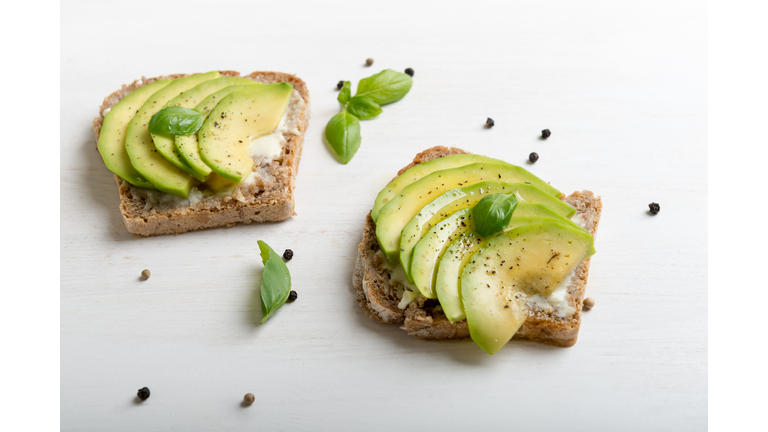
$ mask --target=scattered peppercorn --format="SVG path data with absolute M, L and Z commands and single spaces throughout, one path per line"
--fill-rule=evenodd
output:
M 539 155 L 535 152 L 531 152 L 533 153 L 530 153 L 529 158 L 530 163 L 534 163 L 539 159 Z
M 292 290 L 291 292 L 290 290 L 289 296 L 287 302 L 291 303 L 297 299 L 297 295 L 296 291 Z
M 411 68 L 407 68 L 406 70 L 405 68 L 405 73 L 410 76 L 413 77 L 414 75 L 414 70 Z
M 583 307 L 585 310 L 589 310 L 593 308 L 595 304 L 595 300 L 592 298 L 586 298 L 583 303 Z
M 374 60 L 372 58 L 368 58 L 365 63 L 366 66 L 371 66 L 373 64 Z
M 149 278 L 151 274 L 149 270 L 148 269 L 144 269 L 141 273 L 141 277 L 144 281 L 145 280 Z
M 294 254 L 292 250 L 290 249 L 286 249 L 284 252 L 283 257 L 285 261 L 290 261 L 293 257 Z
M 144 388 L 139 389 L 137 393 L 138 398 L 142 400 L 142 401 L 148 399 L 150 396 L 150 390 L 146 387 L 142 387 Z
M 545 129 L 541 131 L 543 132 L 542 133 L 541 138 L 544 139 L 548 138 L 551 134 L 551 132 L 549 129 Z
M 486 128 L 492 128 L 495 124 L 494 120 L 490 118 L 487 118 L 486 125 L 485 123 Z
M 341 90 L 343 88 L 344 82 L 343 80 L 342 80 L 337 83 L 337 90 Z
M 250 405 L 254 403 L 255 399 L 255 397 L 252 393 L 248 393 L 244 396 L 243 400 L 246 405 Z
M 660 210 L 660 205 L 657 203 L 653 202 L 648 205 L 650 210 L 650 213 L 654 215 L 658 214 Z

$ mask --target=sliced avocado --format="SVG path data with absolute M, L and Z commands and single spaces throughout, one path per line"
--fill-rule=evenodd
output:
M 471 337 L 481 348 L 490 354 L 495 353 L 512 338 L 528 316 L 525 300 L 530 295 L 539 294 L 547 296 L 559 285 L 576 266 L 589 256 L 592 248 L 592 236 L 587 232 L 557 221 L 544 221 L 518 227 L 497 235 L 484 247 L 475 253 L 462 272 L 461 298 L 465 309 Z
M 434 283 L 437 264 L 450 243 L 466 231 L 474 227 L 472 220 L 472 208 L 466 208 L 455 213 L 437 224 L 418 242 L 413 250 L 413 259 L 410 276 L 416 286 L 425 297 L 433 299 L 437 297 L 434 288 Z
M 251 86 L 234 92 L 227 96 L 216 105 L 198 133 L 199 147 L 202 160 L 215 172 L 226 179 L 240 182 L 252 171 L 254 162 L 250 154 L 250 141 L 269 134 L 277 128 L 290 99 L 293 88 L 290 83 L 277 83 L 259 86 Z
M 198 138 L 196 132 L 195 134 L 182 136 L 176 136 L 174 145 L 177 152 L 187 165 L 199 174 L 208 177 L 212 172 L 211 168 L 201 159 L 198 144 Z M 208 96 L 199 103 L 194 109 L 202 114 L 207 118 L 213 108 L 225 97 L 234 91 L 240 90 L 244 88 L 248 85 L 261 85 L 262 83 L 243 78 L 240 78 L 249 82 L 239 85 L 232 85 L 224 88 Z
M 436 171 L 449 169 L 476 163 L 490 163 L 514 166 L 503 161 L 483 156 L 472 154 L 457 154 L 436 159 L 423 163 L 418 164 L 410 168 L 393 180 L 378 194 L 373 208 L 371 214 L 372 219 L 377 222 L 381 209 L 407 186 L 419 180 Z M 562 195 L 560 192 L 532 174 L 528 173 L 536 182 L 530 180 L 526 180 L 538 186 L 545 191 L 558 198 Z
M 551 187 L 523 168 L 509 164 L 487 163 L 476 163 L 434 172 L 416 181 L 404 188 L 382 208 L 379 214 L 379 219 L 376 223 L 376 233 L 378 241 L 387 259 L 392 263 L 396 263 L 401 250 L 400 239 L 403 229 L 424 206 L 449 190 L 460 187 L 487 181 L 514 182 L 524 183 L 529 182 L 538 187 Z
M 153 142 L 148 127 L 151 117 L 161 109 L 172 98 L 202 82 L 219 77 L 219 72 L 212 72 L 175 79 L 172 83 L 152 95 L 140 109 L 129 125 L 126 137 L 126 150 L 129 156 L 131 163 L 136 170 L 158 189 L 164 192 L 187 198 L 193 183 L 193 178 L 160 155 Z
M 459 210 L 472 207 L 487 194 L 506 193 L 517 191 L 518 195 L 524 202 L 545 204 L 560 214 L 568 218 L 575 214 L 576 209 L 533 185 L 522 183 L 494 182 L 482 182 L 450 190 L 425 206 L 414 217 L 402 231 L 400 243 L 401 249 L 399 259 L 406 273 L 410 278 L 410 271 L 411 255 L 415 246 L 424 235 L 437 223 Z
M 441 257 L 438 263 L 434 286 L 435 291 L 446 316 L 452 323 L 466 319 L 465 312 L 459 296 L 461 283 L 460 276 L 463 269 L 475 252 L 487 244 L 493 237 L 482 237 L 475 231 L 473 223 L 471 229 L 465 232 L 448 245 L 446 251 Z M 578 224 L 564 217 L 545 205 L 526 202 L 519 202 L 513 213 L 513 216 L 504 231 L 508 231 L 522 225 L 545 220 L 555 220 L 569 225 L 577 229 L 582 229 Z
M 136 171 L 131 164 L 125 148 L 126 133 L 131 120 L 150 96 L 164 87 L 170 84 L 172 80 L 160 80 L 146 85 L 135 90 L 119 101 L 104 117 L 98 141 L 98 149 L 108 169 L 131 184 L 140 188 L 155 189 L 153 185 Z
M 228 77 L 220 77 L 218 78 L 205 81 L 171 99 L 164 107 L 177 106 L 184 108 L 194 108 L 204 99 L 208 96 L 226 87 L 239 84 L 241 85 L 247 82 L 256 83 L 246 78 Z M 174 136 L 167 136 L 155 134 L 151 134 L 155 146 L 160 154 L 176 166 L 201 181 L 205 181 L 205 175 L 202 175 L 187 164 L 179 155 L 174 144 Z

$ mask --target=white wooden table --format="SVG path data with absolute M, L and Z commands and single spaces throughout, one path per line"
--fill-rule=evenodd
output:
M 704 430 L 707 412 L 706 11 L 702 3 L 674 1 L 590 2 L 384 2 L 230 2 L 132 2 L 118 6 L 110 2 L 62 2 L 61 96 L 61 426 L 64 431 L 147 430 L 328 430 L 639 430 Z M 533 150 L 541 156 L 529 169 L 565 192 L 588 189 L 602 196 L 604 207 L 587 292 L 598 304 L 584 316 L 578 344 L 566 350 L 516 341 L 490 357 L 469 341 L 425 342 L 368 319 L 356 304 L 351 277 L 364 218 L 380 188 L 419 151 L 437 145 L 448 145 L 522 164 Z M 139 77 L 222 69 L 285 71 L 305 79 L 312 96 L 312 115 L 297 180 L 296 217 L 288 221 L 150 238 L 132 237 L 121 224 L 116 186 L 97 153 L 91 123 L 104 96 Z M 386 68 L 400 70 L 415 69 L 413 90 L 401 101 L 388 106 L 376 120 L 362 122 L 363 145 L 348 166 L 336 162 L 321 139 L 326 122 L 339 110 L 335 85 L 341 79 L 356 81 Z M 298 297 L 262 326 L 258 289 L 262 266 L 255 241 L 262 239 L 279 251 L 290 248 L 296 253 L 289 265 Z M 153 394 L 145 403 L 135 403 L 136 390 L 147 385 Z M 251 391 L 257 399 L 250 408 L 241 407 L 242 396 Z M 660 215 L 649 216 L 647 204 L 660 202 Z M 547 141 L 537 139 L 544 127 L 553 132 Z M 149 281 L 138 280 L 145 267 L 153 272 Z M 492 130 L 482 128 L 488 116 L 497 122 Z M 376 60 L 371 68 L 362 66 L 368 56 Z

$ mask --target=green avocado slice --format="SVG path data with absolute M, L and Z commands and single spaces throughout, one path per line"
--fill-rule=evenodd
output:
M 486 352 L 493 354 L 509 341 L 526 320 L 528 313 L 526 302 L 527 296 L 538 294 L 546 296 L 559 285 L 576 266 L 589 256 L 592 245 L 592 236 L 587 232 L 557 221 L 544 221 L 522 226 L 497 235 L 484 247 L 475 253 L 462 272 L 461 298 L 466 312 L 467 322 L 472 339 Z
M 156 113 L 172 98 L 202 82 L 219 77 L 219 72 L 215 71 L 209 73 L 194 75 L 176 79 L 170 84 L 157 92 L 150 97 L 131 121 L 127 131 L 125 147 L 134 168 L 158 189 L 164 192 L 187 198 L 193 183 L 193 178 L 160 155 L 153 142 L 148 127 L 151 117 Z
M 133 91 L 118 102 L 104 117 L 97 146 L 100 153 L 108 169 L 131 184 L 140 188 L 155 189 L 153 185 L 136 171 L 131 164 L 125 148 L 126 133 L 131 120 L 150 96 L 172 82 L 172 80 L 159 80 L 143 86 Z
M 431 299 L 437 298 L 434 288 L 434 283 L 437 263 L 446 251 L 448 245 L 459 236 L 474 226 L 472 219 L 472 208 L 466 208 L 457 212 L 435 225 L 416 245 L 413 251 L 413 260 L 411 270 L 411 277 L 415 285 L 424 296 Z
M 510 166 L 514 166 L 503 161 L 483 156 L 472 154 L 456 154 L 443 157 L 426 162 L 418 164 L 408 169 L 393 180 L 378 194 L 373 208 L 371 214 L 372 219 L 377 222 L 381 210 L 386 204 L 397 196 L 404 188 L 434 172 L 476 163 L 486 163 L 501 164 Z M 528 173 L 533 180 L 527 180 L 558 198 L 562 195 L 559 191 L 542 180 L 530 173 Z
M 220 101 L 214 108 L 198 133 L 200 153 L 202 160 L 220 176 L 233 181 L 241 182 L 253 169 L 254 161 L 250 154 L 250 141 L 272 133 L 277 127 L 288 105 L 293 89 L 290 83 L 276 83 L 259 86 L 248 86 L 244 89 L 233 92 Z
M 480 237 L 472 224 L 471 228 L 465 232 L 448 245 L 446 251 L 441 257 L 437 265 L 437 272 L 435 278 L 434 289 L 446 316 L 451 322 L 458 322 L 467 318 L 460 298 L 461 272 L 475 252 L 486 245 L 493 237 Z M 567 224 L 574 228 L 584 230 L 580 226 L 545 205 L 526 202 L 520 202 L 515 209 L 509 224 L 502 232 L 511 230 L 519 226 L 545 220 L 552 220 Z
M 476 163 L 434 172 L 416 181 L 404 188 L 382 208 L 379 214 L 379 219 L 376 223 L 376 233 L 378 241 L 384 254 L 391 263 L 397 262 L 401 248 L 400 240 L 403 229 L 427 204 L 451 189 L 487 181 L 531 183 L 535 186 L 541 187 L 541 183 L 548 188 L 552 188 L 523 168 L 509 164 L 487 163 Z
M 212 171 L 210 167 L 201 159 L 199 150 L 197 133 L 183 136 L 176 136 L 174 145 L 177 152 L 187 165 L 201 175 L 206 176 L 210 175 Z M 202 114 L 207 118 L 213 108 L 226 96 L 235 91 L 240 90 L 249 85 L 261 85 L 262 83 L 248 79 L 244 79 L 248 83 L 228 86 L 208 96 L 197 105 L 194 109 Z
M 190 89 L 183 92 L 169 101 L 164 107 L 177 106 L 184 108 L 194 108 L 204 99 L 208 96 L 226 87 L 239 84 L 244 84 L 247 82 L 256 83 L 246 78 L 230 77 L 220 77 L 214 79 L 208 80 L 201 83 Z M 159 153 L 169 161 L 179 168 L 201 181 L 205 181 L 205 175 L 201 175 L 194 168 L 189 166 L 180 156 L 174 144 L 174 136 L 167 136 L 155 134 L 151 134 L 155 146 Z
M 428 204 L 420 210 L 402 231 L 400 243 L 401 247 L 400 260 L 406 274 L 410 278 L 411 255 L 415 246 L 424 235 L 436 224 L 461 209 L 472 207 L 486 195 L 498 193 L 508 193 L 516 190 L 520 199 L 526 202 L 545 204 L 568 219 L 575 213 L 576 209 L 532 184 L 487 181 L 450 190 Z

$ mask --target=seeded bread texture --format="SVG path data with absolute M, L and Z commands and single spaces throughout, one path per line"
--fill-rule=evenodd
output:
M 255 183 L 250 185 L 243 184 L 237 187 L 230 196 L 204 198 L 198 202 L 172 206 L 158 205 L 157 196 L 163 193 L 137 188 L 118 176 L 114 176 L 120 195 L 120 209 L 126 228 L 133 234 L 144 236 L 171 234 L 222 226 L 233 226 L 238 223 L 281 221 L 294 216 L 294 186 L 300 160 L 305 132 L 308 125 L 310 112 L 310 96 L 304 81 L 291 74 L 272 72 L 255 72 L 243 77 L 266 83 L 289 82 L 304 103 L 294 103 L 292 98 L 287 109 L 290 116 L 295 116 L 297 133 L 284 133 L 285 141 L 281 159 L 257 161 L 253 169 L 261 172 Z M 93 123 L 96 140 L 98 139 L 106 110 L 112 107 L 128 94 L 144 85 L 157 81 L 188 76 L 183 73 L 134 81 L 105 98 Z M 239 72 L 222 71 L 220 76 L 239 77 Z
M 397 282 L 390 281 L 391 273 L 384 265 L 385 259 L 379 249 L 375 233 L 375 225 L 369 213 L 364 226 L 362 240 L 358 247 L 358 255 L 353 276 L 353 284 L 356 290 L 358 304 L 370 318 L 381 323 L 398 324 L 410 335 L 423 339 L 437 340 L 466 338 L 470 336 L 466 321 L 451 323 L 437 306 L 440 302 L 421 297 L 411 303 L 402 311 L 398 306 L 402 298 L 402 289 Z M 588 258 L 578 266 L 567 289 L 570 296 L 569 304 L 577 310 L 569 317 L 559 318 L 553 313 L 532 306 L 526 321 L 513 338 L 527 340 L 560 347 L 567 347 L 576 344 L 580 323 L 590 261 Z M 560 198 L 577 209 L 576 215 L 581 218 L 587 230 L 595 236 L 602 209 L 601 199 L 589 191 L 581 191 Z M 398 175 L 414 165 L 445 156 L 467 152 L 457 148 L 433 147 L 417 155 L 411 164 L 401 170 Z

